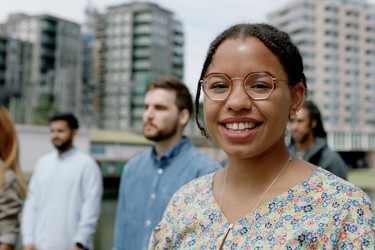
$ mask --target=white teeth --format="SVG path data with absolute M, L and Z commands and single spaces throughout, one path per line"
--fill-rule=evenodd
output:
M 255 125 L 255 123 L 227 123 L 226 122 L 225 127 L 232 130 L 239 130 L 250 129 L 254 127 Z

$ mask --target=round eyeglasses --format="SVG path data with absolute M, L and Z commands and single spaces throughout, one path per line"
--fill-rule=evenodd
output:
M 277 80 L 286 81 L 277 78 L 267 73 L 263 72 L 254 72 L 248 74 L 245 78 L 239 77 L 230 78 L 229 76 L 223 73 L 212 73 L 207 75 L 200 81 L 203 91 L 208 98 L 214 101 L 223 101 L 227 99 L 230 95 L 232 91 L 233 87 L 233 80 L 243 80 L 243 87 L 248 96 L 254 100 L 263 100 L 268 98 L 272 93 L 275 87 L 275 83 Z

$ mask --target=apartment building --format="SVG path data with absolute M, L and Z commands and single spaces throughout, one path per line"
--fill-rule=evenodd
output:
M 296 43 L 303 55 L 305 71 L 307 77 L 308 91 L 309 98 L 315 100 L 322 112 L 326 129 L 328 133 L 328 143 L 335 149 L 341 151 L 375 151 L 375 6 L 364 0 L 294 0 L 283 7 L 268 14 L 267 19 L 272 23 L 288 33 Z
M 23 91 L 25 115 L 23 122 L 26 123 L 43 124 L 47 122 L 49 116 L 53 112 L 60 111 L 58 112 L 69 111 L 78 114 L 80 109 L 81 91 L 81 41 L 80 26 L 76 23 L 53 16 L 47 15 L 39 15 L 33 16 L 20 13 L 22 14 L 11 14 L 2 26 L 2 31 L 4 35 L 10 38 L 28 42 L 32 44 L 31 52 L 30 75 Z
M 100 126 L 109 129 L 141 131 L 142 125 L 143 101 L 146 87 L 151 81 L 166 75 L 173 75 L 183 79 L 184 60 L 184 35 L 181 22 L 174 18 L 173 13 L 153 3 L 139 2 L 132 2 L 108 7 L 104 17 L 105 26 L 104 30 L 105 34 L 103 39 L 104 47 L 102 51 L 101 92 L 101 122 Z
M 30 77 L 31 55 L 32 44 L 30 43 L 0 35 L 0 105 L 4 105 L 10 111 L 15 122 L 22 122 L 25 115 L 25 107 L 27 104 L 23 97 L 27 95 L 26 91 L 29 77 Z

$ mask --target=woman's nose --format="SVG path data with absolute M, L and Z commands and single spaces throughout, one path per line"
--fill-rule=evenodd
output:
M 237 111 L 244 109 L 251 109 L 252 105 L 253 105 L 253 101 L 250 97 L 245 91 L 243 87 L 243 83 L 241 81 L 237 81 L 239 82 L 233 83 L 231 92 L 226 102 L 225 108 Z

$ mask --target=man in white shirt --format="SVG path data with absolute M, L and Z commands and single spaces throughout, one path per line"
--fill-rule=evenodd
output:
M 92 249 L 92 237 L 95 231 L 100 213 L 101 200 L 103 191 L 102 178 L 99 166 L 92 157 L 80 151 L 73 146 L 73 141 L 79 127 L 77 119 L 71 114 L 59 114 L 50 118 L 51 140 L 58 151 L 46 154 L 39 159 L 31 178 L 23 211 L 22 222 L 22 237 L 24 250 L 48 249 L 59 250 L 69 250 Z

